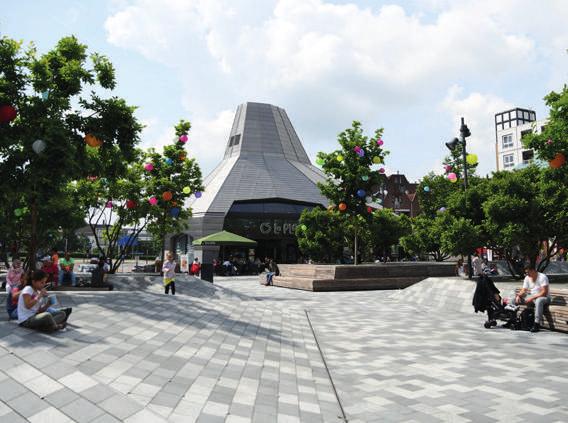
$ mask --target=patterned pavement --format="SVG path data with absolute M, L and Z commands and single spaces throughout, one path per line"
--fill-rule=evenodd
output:
M 12 322 L 0 321 L 0 422 L 192 422 L 343 422 L 341 405 L 349 422 L 468 422 L 567 422 L 568 410 L 565 400 L 568 393 L 568 337 L 564 334 L 513 332 L 503 329 L 487 330 L 482 327 L 483 316 L 465 312 L 471 287 L 467 281 L 447 280 L 427 281 L 401 292 L 384 291 L 317 293 L 259 286 L 256 278 L 219 278 L 215 285 L 191 279 L 177 282 L 179 294 L 174 297 L 162 295 L 160 286 L 149 279 L 128 282 L 137 292 L 120 291 L 59 295 L 63 303 L 74 306 L 70 330 L 50 336 L 20 328 Z M 456 299 L 447 306 L 432 301 L 444 292 Z M 308 315 L 331 375 L 331 383 L 307 317 Z

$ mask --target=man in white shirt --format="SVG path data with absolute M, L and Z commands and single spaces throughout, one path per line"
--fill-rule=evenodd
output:
M 525 268 L 525 277 L 522 289 L 519 291 L 514 300 L 514 304 L 521 304 L 534 305 L 535 309 L 535 320 L 530 332 L 539 332 L 545 305 L 550 304 L 549 282 L 548 277 L 544 274 L 539 272 L 534 268 L 529 266 Z M 526 295 L 530 292 L 529 296 Z

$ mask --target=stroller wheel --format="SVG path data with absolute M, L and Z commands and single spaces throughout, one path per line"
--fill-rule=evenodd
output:
M 493 319 L 490 323 L 490 326 L 493 327 L 497 326 L 497 322 L 494 320 Z
M 484 327 L 487 329 L 490 329 L 492 325 L 491 322 L 488 321 L 484 323 Z

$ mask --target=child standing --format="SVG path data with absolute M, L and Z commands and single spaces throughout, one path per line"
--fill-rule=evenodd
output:
M 176 263 L 174 259 L 173 253 L 168 252 L 166 256 L 166 260 L 163 265 L 162 269 L 164 278 L 163 281 L 165 289 L 165 295 L 169 294 L 170 286 L 171 288 L 172 295 L 175 295 L 175 271 Z
M 17 259 L 14 259 L 11 267 L 8 272 L 6 276 L 6 293 L 10 292 L 11 288 L 19 286 L 21 278 L 24 273 L 21 260 Z

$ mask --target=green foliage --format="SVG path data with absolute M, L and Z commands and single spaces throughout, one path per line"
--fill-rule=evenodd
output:
M 68 184 L 74 180 L 80 180 L 89 175 L 103 175 L 114 180 L 126 171 L 126 163 L 133 159 L 133 152 L 142 128 L 134 116 L 134 109 L 123 100 L 115 97 L 104 99 L 94 94 L 94 90 L 114 88 L 116 84 L 112 64 L 104 56 L 94 53 L 89 61 L 87 47 L 72 36 L 62 38 L 53 49 L 42 55 L 38 54 L 33 44 L 23 49 L 22 43 L 6 37 L 0 38 L 0 105 L 10 105 L 16 108 L 17 116 L 14 120 L 0 124 L 0 200 L 4 204 L 20 202 L 29 210 L 22 215 L 22 222 L 5 215 L 0 222 L 3 245 L 25 242 L 29 243 L 29 253 L 32 257 L 36 250 L 49 242 L 49 235 L 81 225 L 82 221 L 69 195 Z M 98 149 L 87 148 L 84 139 L 85 134 L 93 134 L 103 142 Z M 42 153 L 36 154 L 31 147 L 37 139 L 44 140 L 46 147 Z
M 451 150 L 449 155 L 445 157 L 444 162 L 444 167 L 448 165 L 452 168 L 446 171 L 446 169 L 444 168 L 445 174 L 452 172 L 456 174 L 458 178 L 458 181 L 463 180 L 464 176 L 464 165 L 463 154 L 461 145 L 458 145 L 455 149 Z M 468 178 L 475 175 L 478 163 L 472 165 L 466 162 L 466 166 L 468 174 Z M 459 185 L 459 181 L 458 183 L 454 183 L 455 185 Z
M 379 170 L 384 162 L 384 158 L 388 153 L 377 142 L 381 137 L 383 130 L 377 129 L 372 138 L 365 136 L 360 122 L 354 121 L 351 127 L 337 135 L 340 148 L 330 153 L 318 153 L 318 160 L 327 178 L 326 182 L 317 184 L 323 195 L 328 198 L 333 205 L 337 206 L 344 202 L 347 206 L 345 213 L 353 216 L 358 215 L 370 218 L 367 208 L 368 201 L 365 197 L 371 197 L 372 202 L 377 199 L 379 188 L 383 178 Z M 364 150 L 364 154 L 361 158 L 355 151 L 356 146 Z M 365 190 L 365 195 L 361 197 L 357 195 L 358 190 Z M 374 163 L 375 156 L 378 163 Z
M 526 148 L 530 148 L 534 150 L 539 158 L 549 161 L 553 159 L 557 153 L 563 153 L 565 157 L 568 157 L 568 86 L 565 85 L 560 93 L 554 92 L 549 93 L 544 99 L 546 104 L 549 108 L 549 117 L 544 129 L 540 134 L 530 134 L 523 138 L 523 142 Z M 554 172 L 568 174 L 568 166 L 564 165 L 559 169 Z
M 372 218 L 369 224 L 370 242 L 372 250 L 375 256 L 380 255 L 385 255 L 388 248 L 399 243 L 400 238 L 409 234 L 411 230 L 411 220 L 405 215 L 398 215 L 389 209 L 376 210 L 372 214 Z
M 411 220 L 411 232 L 400 239 L 400 243 L 407 252 L 419 255 L 430 255 L 436 261 L 443 261 L 449 258 L 449 254 L 444 250 L 442 243 L 442 236 L 451 219 L 448 212 L 440 213 L 434 218 L 432 218 L 422 215 L 416 217 Z
M 433 218 L 437 215 L 438 211 L 442 208 L 447 208 L 448 204 L 448 200 L 451 194 L 459 190 L 459 185 L 451 182 L 444 176 L 443 176 L 430 173 L 422 179 L 417 188 L 417 193 L 419 201 L 421 213 L 426 216 Z M 424 191 L 427 186 L 428 191 Z
M 446 253 L 454 256 L 461 255 L 465 256 L 474 252 L 476 248 L 483 246 L 483 243 L 481 239 L 480 228 L 472 223 L 470 220 L 463 218 L 449 218 L 441 235 L 441 249 Z
M 311 209 L 304 209 L 300 217 L 298 225 L 296 229 L 296 235 L 299 247 L 302 253 L 316 262 L 322 262 L 333 263 L 338 258 L 342 256 L 345 216 L 336 211 L 328 211 L 318 207 Z

